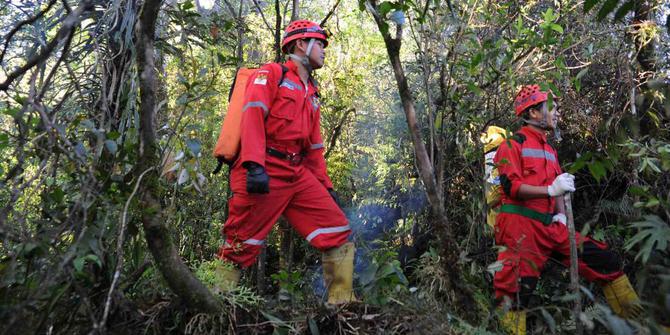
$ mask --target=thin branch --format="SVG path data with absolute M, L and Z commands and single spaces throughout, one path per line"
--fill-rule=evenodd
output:
M 74 35 L 75 30 L 71 30 L 65 43 L 60 57 L 52 68 L 50 72 L 47 76 L 46 80 L 45 80 L 41 90 L 37 96 L 35 100 L 37 101 L 41 101 L 49 86 L 54 75 L 58 69 L 63 60 L 66 58 L 69 53 L 70 46 Z
M 328 148 L 324 155 L 324 158 L 327 159 L 336 145 L 338 139 L 341 133 L 343 127 L 348 118 L 351 113 L 355 112 L 355 108 L 350 108 L 344 112 L 344 114 L 334 129 L 334 130 L 329 142 Z
M 104 329 L 109 313 L 113 293 L 121 273 L 123 262 L 123 257 L 124 253 L 123 246 L 125 232 L 127 224 L 127 215 L 130 204 L 135 195 L 144 176 L 150 171 L 154 169 L 154 167 L 150 167 L 141 173 L 132 192 L 125 203 L 121 225 L 119 229 L 116 252 L 117 262 L 112 282 L 109 289 L 106 301 L 102 319 L 99 323 L 94 325 L 93 329 L 95 330 Z
M 258 10 L 258 12 L 260 15 L 267 29 L 272 33 L 274 33 L 274 29 L 271 27 L 264 14 L 257 0 L 253 0 L 254 5 L 255 5 Z
M 339 5 L 341 1 L 342 0 L 337 0 L 337 1 L 333 7 L 325 17 L 320 23 L 319 25 L 323 28 L 327 21 L 331 16 L 332 16 Z
M 234 9 L 228 0 L 223 0 L 225 6 L 230 13 L 235 19 L 236 17 L 236 13 Z
M 16 26 L 6 35 L 5 40 L 3 51 L 0 55 L 0 63 L 2 63 L 6 54 L 10 42 L 13 37 L 23 26 L 34 23 L 50 10 L 57 1 L 58 0 L 51 0 L 45 9 L 41 11 L 36 15 L 25 20 L 21 22 Z
M 62 41 L 67 38 L 70 34 L 78 25 L 81 20 L 80 16 L 85 12 L 93 8 L 92 0 L 86 0 L 71 14 L 66 17 L 63 21 L 62 26 L 55 37 L 50 41 L 42 52 L 34 56 L 30 59 L 21 67 L 9 74 L 4 82 L 0 84 L 0 90 L 7 91 L 10 85 L 14 80 L 22 75 L 33 67 L 45 61 Z

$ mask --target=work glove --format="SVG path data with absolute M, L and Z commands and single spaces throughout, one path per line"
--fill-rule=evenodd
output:
M 337 193 L 334 189 L 330 188 L 329 187 L 328 191 L 330 195 L 338 206 L 340 206 L 340 202 Z
M 563 173 L 555 178 L 553 182 L 548 188 L 548 195 L 552 197 L 563 195 L 567 192 L 575 192 L 574 180 L 575 176 L 568 173 Z
M 564 226 L 567 225 L 567 219 L 566 215 L 562 213 L 557 213 L 559 214 L 555 214 L 552 219 L 552 222 L 555 222 L 563 224 Z
M 264 194 L 269 193 L 269 177 L 266 172 L 264 167 L 254 162 L 246 162 L 242 165 L 247 169 L 247 175 L 246 188 L 248 193 L 257 193 Z

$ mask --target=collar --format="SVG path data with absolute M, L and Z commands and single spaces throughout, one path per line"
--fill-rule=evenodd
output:
M 520 133 L 521 132 L 528 137 L 531 137 L 540 142 L 542 142 L 547 143 L 547 139 L 546 134 L 547 133 L 538 131 L 529 126 L 524 126 L 520 129 Z
M 284 66 L 290 70 L 288 71 L 294 72 L 297 76 L 298 74 L 298 67 L 290 58 L 285 62 L 283 64 Z
M 290 71 L 287 72 L 293 72 L 299 79 L 300 77 L 298 71 L 298 66 L 299 65 L 295 64 L 290 58 L 282 64 Z M 319 93 L 319 89 L 314 80 L 309 80 L 309 83 L 311 87 L 317 94 Z

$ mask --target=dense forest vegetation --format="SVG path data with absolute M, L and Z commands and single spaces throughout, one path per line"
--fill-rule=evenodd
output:
M 598 285 L 581 280 L 581 290 L 570 289 L 570 270 L 550 262 L 536 288 L 529 311 L 529 333 L 662 334 L 670 319 L 670 2 L 659 0 L 512 1 L 446 0 L 250 0 L 10 0 L 0 3 L 0 43 L 0 332 L 8 334 L 218 334 L 222 333 L 279 334 L 502 334 L 491 279 L 499 266 L 484 195 L 484 145 L 480 138 L 490 124 L 514 131 L 519 127 L 511 106 L 521 85 L 536 83 L 556 94 L 561 106 L 561 140 L 553 142 L 564 169 L 577 177 L 572 204 L 576 229 L 608 244 L 623 259 L 624 269 L 641 298 L 645 313 L 629 321 L 612 314 Z M 280 41 L 286 25 L 297 18 L 317 21 L 332 32 L 324 67 L 315 73 L 321 88 L 321 120 L 328 170 L 351 226 L 357 247 L 354 287 L 360 302 L 336 307 L 325 304 L 319 254 L 280 218 L 256 264 L 243 272 L 241 285 L 234 291 L 214 296 L 210 291 L 215 254 L 223 241 L 221 230 L 228 214 L 229 185 L 226 171 L 212 175 L 218 161 L 211 155 L 228 102 L 228 93 L 237 69 L 282 60 Z

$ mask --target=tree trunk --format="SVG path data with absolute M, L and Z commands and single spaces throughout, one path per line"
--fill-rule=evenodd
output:
M 454 237 L 447 217 L 443 198 L 439 189 L 440 185 L 437 184 L 434 170 L 424 143 L 417 121 L 413 98 L 399 56 L 401 46 L 402 26 L 397 27 L 396 38 L 392 38 L 388 31 L 388 24 L 379 16 L 375 0 L 368 0 L 368 7 L 375 20 L 384 40 L 390 62 L 394 73 L 413 144 L 420 176 L 426 190 L 432 213 L 436 221 L 433 227 L 437 232 L 442 244 L 442 253 L 445 262 L 444 266 L 455 270 L 449 272 L 448 284 L 451 291 L 456 294 L 460 308 L 467 309 L 474 306 L 472 294 L 461 277 L 460 266 L 458 266 L 458 245 Z
M 140 139 L 138 168 L 135 172 L 137 179 L 145 171 L 152 169 L 146 176 L 145 180 L 140 189 L 140 207 L 142 211 L 142 222 L 148 246 L 155 260 L 157 266 L 167 282 L 170 288 L 192 308 L 213 313 L 221 311 L 222 307 L 217 300 L 203 284 L 193 276 L 189 269 L 182 261 L 170 236 L 170 232 L 162 216 L 163 212 L 158 195 L 158 172 L 155 168 L 158 162 L 155 126 L 155 118 L 157 87 L 156 70 L 154 64 L 154 42 L 156 23 L 162 0 L 147 0 L 143 6 L 137 27 L 137 37 L 136 41 L 137 59 L 140 84 Z
M 275 62 L 280 62 L 282 57 L 281 42 L 281 29 L 282 19 L 279 0 L 275 0 L 275 11 L 276 16 L 274 37 L 275 41 Z
M 292 8 L 292 12 L 291 21 L 294 21 L 299 19 L 300 15 L 300 9 L 299 0 L 293 0 Z

